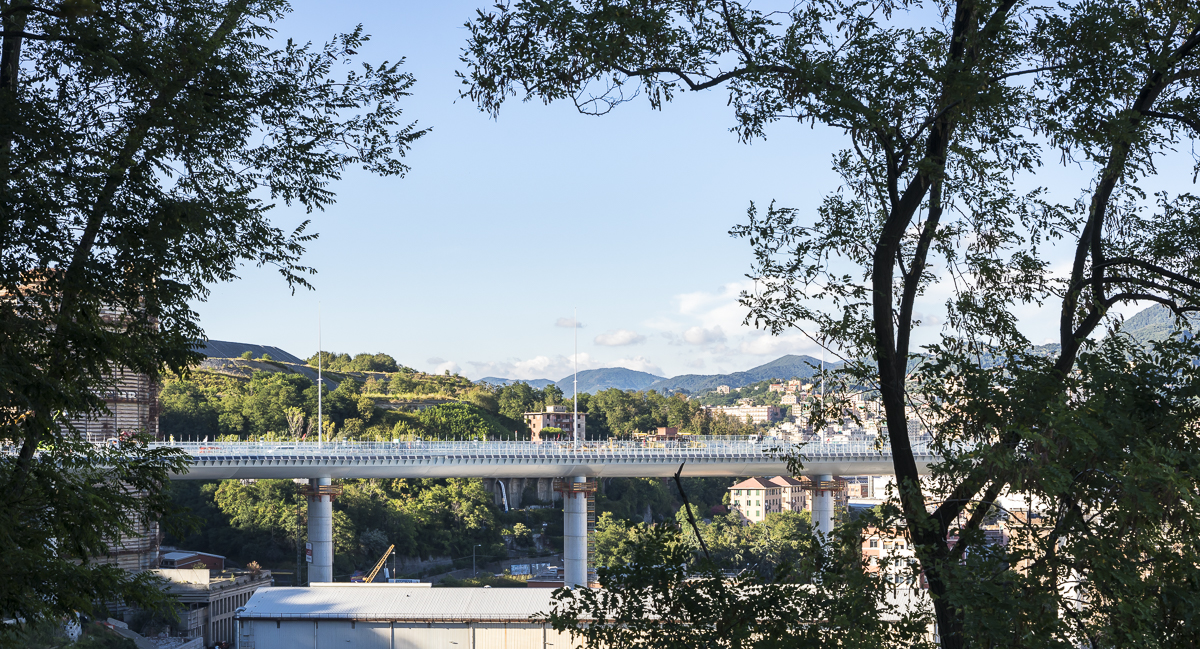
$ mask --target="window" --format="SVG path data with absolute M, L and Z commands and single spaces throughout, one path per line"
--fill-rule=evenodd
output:
M 879 543 L 878 539 L 871 539 L 869 543 L 869 547 L 874 548 L 878 548 Z
M 757 517 L 761 517 L 761 513 L 760 512 L 756 510 L 755 515 Z
M 761 506 L 761 501 L 756 501 L 756 506 Z

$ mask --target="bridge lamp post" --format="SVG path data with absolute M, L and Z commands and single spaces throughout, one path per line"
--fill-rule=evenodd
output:
M 481 544 L 475 544 L 472 549 L 473 571 L 473 578 L 477 576 L 476 557 L 476 548 L 481 547 Z

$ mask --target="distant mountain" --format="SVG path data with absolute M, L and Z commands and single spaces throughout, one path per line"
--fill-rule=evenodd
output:
M 684 390 L 693 393 L 715 390 L 719 385 L 726 385 L 735 388 L 770 379 L 788 380 L 794 378 L 810 378 L 818 374 L 821 363 L 820 359 L 805 355 L 787 355 L 773 361 L 746 371 L 719 375 L 683 375 L 655 382 L 648 387 L 659 391 Z M 842 364 L 826 361 L 825 366 L 830 369 L 838 368 Z
M 618 367 L 579 371 L 578 377 L 580 393 L 594 393 L 611 388 L 616 388 L 622 390 L 643 390 L 664 378 L 652 374 Z M 562 390 L 565 396 L 574 396 L 574 376 L 570 375 L 556 382 L 557 386 Z
M 555 383 L 554 381 L 547 379 L 534 379 L 530 380 L 501 378 L 495 377 L 485 377 L 475 382 L 480 383 L 486 383 L 498 386 L 506 386 L 518 383 L 527 383 L 530 387 L 541 390 L 547 385 Z
M 1141 311 L 1125 320 L 1121 329 L 1123 333 L 1130 335 L 1135 341 L 1142 345 L 1155 341 L 1163 340 L 1176 331 L 1176 323 L 1175 318 L 1171 311 L 1164 305 L 1156 304 Z M 1193 331 L 1200 330 L 1200 315 L 1192 314 L 1189 318 Z
M 210 340 L 196 348 L 208 358 L 238 358 L 246 351 L 251 352 L 252 358 L 260 358 L 264 353 L 269 355 L 272 360 L 288 363 L 305 364 L 305 361 L 277 347 L 236 342 Z

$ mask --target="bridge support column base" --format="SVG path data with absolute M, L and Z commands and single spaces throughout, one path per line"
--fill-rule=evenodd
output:
M 832 490 L 815 490 L 813 496 L 812 517 L 814 526 L 824 537 L 832 533 L 833 527 L 834 501 L 834 494 Z M 833 476 L 827 474 L 816 476 L 816 480 L 822 485 L 833 482 Z
M 564 588 L 588 587 L 588 494 L 595 489 L 595 482 L 583 477 L 556 479 L 556 490 L 562 493 L 564 505 Z
M 301 493 L 308 498 L 308 541 L 312 547 L 312 559 L 308 566 L 308 582 L 333 582 L 333 542 L 332 519 L 332 500 L 341 490 L 340 486 L 333 486 L 329 477 L 309 479 L 309 485 L 301 488 Z

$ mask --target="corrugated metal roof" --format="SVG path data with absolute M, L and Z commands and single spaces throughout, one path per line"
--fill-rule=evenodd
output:
M 526 620 L 535 614 L 549 612 L 553 590 L 536 588 L 414 588 L 399 584 L 350 585 L 303 587 L 273 587 L 258 589 L 245 605 L 239 618 L 295 619 L 300 618 L 399 621 L 479 620 L 483 621 Z

